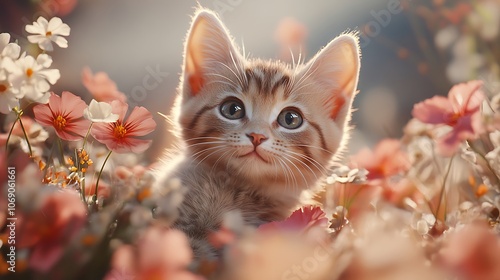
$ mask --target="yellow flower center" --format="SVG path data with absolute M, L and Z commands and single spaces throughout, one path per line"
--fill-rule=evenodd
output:
M 46 34 L 47 38 L 48 37 L 52 35 L 52 32 L 51 31 L 47 31 Z
M 61 130 L 66 126 L 66 122 L 67 122 L 65 118 L 60 115 L 58 115 L 57 118 L 54 119 L 54 126 L 57 130 Z
M 0 93 L 2 93 L 6 91 L 7 90 L 7 86 L 4 84 L 0 84 Z
M 26 71 L 26 75 L 28 76 L 29 79 L 33 74 L 33 69 L 32 68 L 28 68 Z
M 117 124 L 119 125 L 115 126 L 114 131 L 114 136 L 119 139 L 123 138 L 125 135 L 127 131 L 124 126 L 120 125 L 122 124 Z

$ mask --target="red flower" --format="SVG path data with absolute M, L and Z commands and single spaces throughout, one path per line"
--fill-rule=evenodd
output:
M 453 154 L 463 140 L 475 138 L 478 130 L 480 118 L 478 118 L 481 104 L 484 98 L 483 93 L 479 90 L 483 83 L 480 81 L 471 81 L 471 82 L 459 84 L 453 87 L 450 91 L 447 98 L 440 96 L 436 96 L 419 103 L 415 105 L 411 115 L 424 123 L 439 125 L 447 125 L 453 129 L 445 134 L 438 141 L 438 149 L 442 155 L 449 156 Z
M 119 153 L 124 153 L 129 152 L 140 153 L 146 150 L 151 145 L 151 140 L 145 140 L 134 138 L 143 136 L 151 132 L 156 128 L 156 124 L 152 117 L 151 113 L 143 107 L 135 107 L 127 118 L 125 120 L 125 115 L 128 109 L 128 105 L 122 101 L 116 100 L 111 102 L 112 112 L 119 115 L 119 119 L 113 123 L 95 123 L 91 131 L 92 136 L 98 141 L 106 145 L 109 150 Z
M 60 97 L 52 92 L 48 104 L 38 104 L 33 109 L 35 116 L 35 120 L 43 126 L 50 126 L 54 128 L 56 133 L 61 139 L 71 141 L 79 140 L 83 138 L 91 122 L 83 118 L 83 111 L 87 106 L 81 98 L 65 90 Z
M 320 226 L 326 227 L 328 220 L 325 216 L 325 214 L 320 207 L 314 206 L 305 206 L 293 212 L 288 218 L 283 221 L 279 222 L 273 222 L 261 225 L 258 230 L 277 230 L 281 229 L 288 230 L 294 230 L 305 231 L 313 227 Z

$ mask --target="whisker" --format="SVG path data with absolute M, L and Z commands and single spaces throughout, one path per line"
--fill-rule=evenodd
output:
M 318 149 L 322 151 L 326 152 L 332 155 L 336 154 L 335 153 L 321 147 L 313 145 L 301 144 L 293 144 L 289 146 L 292 147 L 306 147 L 311 148 Z
M 322 174 L 323 175 L 325 175 L 325 172 L 327 172 L 327 167 L 326 169 L 323 165 L 313 158 L 309 156 L 298 153 L 292 151 L 288 151 L 288 153 L 299 156 L 302 159 L 306 160 L 315 166 Z
M 238 80 L 240 84 L 240 86 L 244 87 L 243 86 L 243 85 L 242 81 L 239 76 L 235 73 L 233 69 L 230 69 L 232 68 L 222 62 L 218 61 L 215 61 L 218 63 L 222 65 L 232 72 L 233 74 Z
M 302 171 L 298 168 L 296 164 L 287 157 L 283 157 L 283 159 L 284 159 L 291 163 L 300 174 L 301 175 L 303 179 L 305 184 L 307 185 L 307 180 L 304 175 Z M 297 185 L 298 187 L 298 184 Z
M 301 164 L 308 168 L 311 173 L 315 176 L 316 180 L 318 180 L 319 179 L 316 174 L 307 164 L 302 161 L 300 157 L 299 158 L 294 156 L 291 154 L 286 154 L 287 157 L 291 157 L 291 158 L 296 160 L 297 161 Z M 322 171 L 318 169 L 320 172 Z M 303 155 L 298 154 L 301 156 Z

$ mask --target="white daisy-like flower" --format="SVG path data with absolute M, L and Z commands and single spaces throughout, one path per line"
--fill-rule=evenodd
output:
M 49 22 L 44 17 L 39 17 L 36 22 L 31 25 L 27 25 L 25 29 L 26 31 L 36 35 L 31 35 L 27 36 L 29 42 L 38 44 L 41 49 L 47 51 L 53 51 L 52 41 L 53 42 L 62 48 L 68 48 L 68 42 L 63 36 L 69 36 L 70 32 L 70 28 L 67 24 L 63 23 L 61 19 L 57 17 L 51 18 Z
M 7 114 L 11 111 L 14 107 L 19 106 L 19 92 L 16 88 L 12 87 L 10 82 L 8 81 L 6 72 L 0 69 L 0 113 Z
M 15 60 L 19 57 L 20 53 L 20 47 L 18 44 L 14 43 L 10 43 L 10 34 L 8 33 L 1 33 L 0 36 L 0 64 L 2 60 L 2 59 L 6 57 L 8 57 Z
M 49 90 L 51 85 L 55 84 L 60 77 L 60 73 L 58 69 L 48 69 L 52 63 L 52 58 L 46 54 L 40 54 L 36 60 L 31 56 L 23 54 L 18 60 L 14 61 L 10 58 L 6 58 L 3 63 L 6 70 L 11 73 L 8 77 L 13 87 L 19 90 L 19 98 L 26 97 L 29 99 L 39 103 L 47 103 L 50 96 Z
M 84 117 L 92 122 L 97 123 L 110 123 L 114 122 L 118 120 L 119 116 L 118 114 L 112 114 L 112 108 L 110 104 L 106 102 L 98 102 L 94 99 L 92 99 L 88 107 L 84 110 L 83 115 Z
M 7 114 L 11 111 L 14 107 L 19 106 L 19 90 L 12 86 L 8 78 L 8 72 L 4 68 L 4 62 L 5 58 L 12 59 L 18 59 L 20 52 L 20 46 L 15 43 L 10 43 L 10 34 L 6 33 L 1 33 L 0 36 L 0 113 Z
M 332 175 L 328 176 L 326 182 L 328 184 L 332 184 L 336 182 L 343 184 L 348 183 L 362 184 L 362 183 L 366 182 L 367 178 L 368 171 L 365 169 L 356 169 L 358 168 L 352 169 L 347 166 L 343 165 L 337 168 L 332 171 Z

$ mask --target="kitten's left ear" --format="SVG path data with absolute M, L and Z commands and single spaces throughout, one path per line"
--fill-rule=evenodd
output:
M 228 31 L 216 15 L 212 11 L 205 9 L 199 9 L 195 15 L 186 41 L 184 59 L 184 92 L 188 95 L 192 96 L 198 94 L 210 79 L 215 79 L 210 74 L 226 71 L 228 67 L 239 67 L 241 59 L 239 53 L 233 43 Z M 231 71 L 238 71 L 236 68 Z
M 343 126 L 350 112 L 351 105 L 356 92 L 360 68 L 360 52 L 358 40 L 356 36 L 352 34 L 343 34 L 332 41 L 320 51 L 308 62 L 299 75 L 308 76 L 320 85 L 321 89 L 326 89 L 325 95 L 322 98 L 323 104 L 325 104 L 330 112 L 330 117 L 340 125 Z

